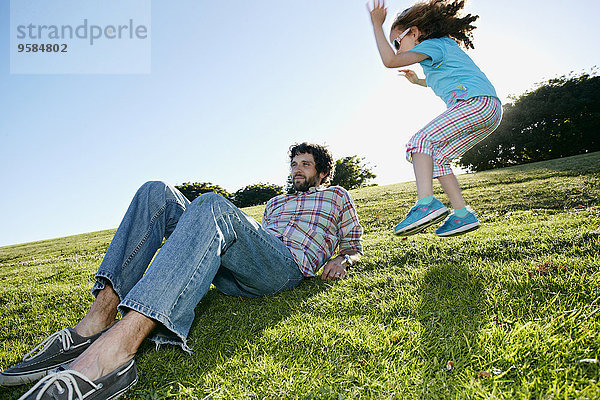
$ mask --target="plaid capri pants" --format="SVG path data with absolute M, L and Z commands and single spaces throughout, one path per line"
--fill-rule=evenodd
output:
M 496 129 L 500 123 L 502 116 L 502 106 L 500 100 L 495 97 L 487 96 L 479 96 L 464 100 L 459 100 L 444 112 L 429 123 L 412 137 L 406 145 L 406 156 L 408 161 L 412 163 L 412 153 L 423 153 L 429 155 L 433 158 L 433 178 L 454 173 L 449 165 L 451 161 L 461 156 L 467 151 L 484 139 Z

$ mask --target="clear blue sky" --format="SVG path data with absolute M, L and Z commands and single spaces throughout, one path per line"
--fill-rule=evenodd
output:
M 232 191 L 256 182 L 284 184 L 288 170 L 287 149 L 291 143 L 305 140 L 328 144 L 336 158 L 356 154 L 375 165 L 379 185 L 412 180 L 412 168 L 403 158 L 404 143 L 414 132 L 445 108 L 442 102 L 428 89 L 414 86 L 380 64 L 364 0 L 295 1 L 249 0 L 212 1 L 180 0 L 175 2 L 157 1 L 151 2 L 151 72 L 147 74 L 10 74 L 9 1 L 1 2 L 0 79 L 0 207 L 3 211 L 0 246 L 117 227 L 135 190 L 145 181 L 158 179 L 178 184 L 188 181 L 214 182 Z M 537 82 L 573 71 L 580 72 L 600 63 L 597 40 L 600 30 L 597 19 L 600 9 L 597 1 L 473 0 L 467 10 L 480 16 L 471 55 L 495 85 L 502 100 L 527 90 Z M 390 1 L 387 27 L 393 14 L 411 5 L 408 1 Z

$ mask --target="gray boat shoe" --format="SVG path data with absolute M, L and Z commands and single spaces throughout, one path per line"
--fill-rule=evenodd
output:
M 67 327 L 49 336 L 24 357 L 22 362 L 7 369 L 0 374 L 0 386 L 15 386 L 33 382 L 45 376 L 49 371 L 58 367 L 63 364 L 68 364 L 76 358 L 88 348 L 92 342 L 96 340 L 104 331 L 89 337 L 83 337 L 78 334 L 71 328 Z
M 72 369 L 65 365 L 59 367 L 42 379 L 18 400 L 106 400 L 115 399 L 123 395 L 126 391 L 137 383 L 138 379 L 136 364 L 134 358 L 107 375 L 94 381 L 92 381 L 81 373 Z

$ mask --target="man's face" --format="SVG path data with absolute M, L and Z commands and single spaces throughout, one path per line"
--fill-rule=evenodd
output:
M 316 166 L 313 155 L 309 153 L 304 153 L 302 154 L 297 154 L 292 160 L 290 165 L 292 181 L 294 188 L 297 191 L 303 192 L 307 191 L 312 187 L 318 186 L 326 175 L 325 173 L 317 173 Z

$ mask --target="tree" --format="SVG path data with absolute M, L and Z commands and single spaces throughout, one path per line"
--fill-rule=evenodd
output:
M 364 164 L 364 158 L 360 158 L 356 155 L 336 160 L 335 170 L 330 185 L 333 186 L 341 186 L 348 190 L 354 189 L 367 186 L 372 186 L 376 184 L 368 184 L 368 181 L 376 177 L 367 164 Z M 288 176 L 286 183 L 286 193 L 290 194 L 295 192 L 291 176 Z
M 219 194 L 229 199 L 232 197 L 231 194 L 224 189 L 217 185 L 213 185 L 212 183 L 208 182 L 196 182 L 194 183 L 186 182 L 181 185 L 175 186 L 188 200 L 192 201 L 196 198 L 205 193 L 212 192 Z
M 333 185 L 341 186 L 348 190 L 369 186 L 368 181 L 376 177 L 367 164 L 364 163 L 364 158 L 360 158 L 356 155 L 353 155 L 336 160 L 335 172 L 331 183 L 332 187 Z
M 249 185 L 237 191 L 236 192 L 233 197 L 233 203 L 238 207 L 247 207 L 265 203 L 273 197 L 278 195 L 283 194 L 283 187 L 278 185 L 258 183 L 259 184 Z
M 561 76 L 540 84 L 533 90 L 525 93 L 503 107 L 503 119 L 497 130 L 483 141 L 465 153 L 458 163 L 462 166 L 475 171 L 479 171 L 592 152 L 600 150 L 600 137 L 597 132 L 600 121 L 600 77 L 595 75 L 595 69 L 589 74 Z

